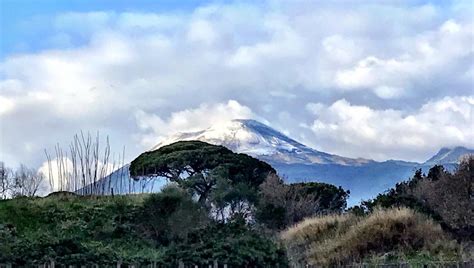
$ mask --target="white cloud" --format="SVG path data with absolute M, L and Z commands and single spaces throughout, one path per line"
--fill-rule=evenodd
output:
M 14 104 L 13 100 L 10 99 L 2 96 L 0 96 L 0 117 L 3 114 L 5 114 L 14 108 Z
M 212 25 L 212 24 L 205 20 L 196 20 L 198 21 L 194 21 L 190 24 L 190 28 L 188 33 L 187 34 L 188 39 L 192 42 L 201 42 L 207 45 L 211 45 L 218 37 Z
M 393 87 L 385 86 L 379 86 L 374 89 L 375 94 L 379 97 L 383 99 L 392 99 L 401 97 L 404 93 L 404 89 L 402 88 Z
M 369 107 L 381 107 L 380 111 L 394 109 L 405 116 L 407 107 L 417 109 L 427 99 L 466 95 L 472 95 L 473 68 L 473 19 L 454 3 L 447 14 L 441 6 L 390 2 L 365 3 L 360 1 L 340 5 L 310 1 L 270 2 L 263 3 L 202 5 L 194 10 L 171 13 L 98 11 L 85 13 L 69 12 L 50 18 L 51 36 L 44 37 L 47 48 L 34 52 L 7 56 L 0 64 L 0 115 L 2 130 L 0 156 L 35 165 L 42 164 L 42 150 L 68 138 L 81 129 L 108 133 L 119 145 L 127 145 L 131 158 L 168 133 L 208 126 L 220 118 L 264 116 L 272 125 L 288 130 L 296 138 L 319 144 L 321 139 L 304 131 L 300 125 L 311 120 L 312 115 L 302 108 L 307 102 L 321 102 L 322 107 L 333 107 L 327 102 L 339 99 Z M 390 156 L 390 150 L 375 149 L 366 153 Z M 374 131 L 366 127 L 361 138 L 374 136 Z M 332 145 L 321 143 L 322 147 L 335 148 L 346 143 Z M 415 153 L 409 150 L 406 157 L 412 157 Z M 226 100 L 235 100 L 235 108 Z M 228 116 L 224 114 L 227 110 L 235 111 Z M 406 155 L 400 151 L 396 153 L 402 158 Z
M 73 191 L 73 189 L 66 189 L 66 183 L 64 178 L 72 176 L 73 169 L 72 167 L 73 165 L 71 159 L 64 157 L 66 158 L 61 158 L 64 165 L 60 170 L 59 164 L 61 161 L 56 158 L 52 159 L 50 164 L 46 161 L 41 164 L 37 172 L 44 174 L 45 178 L 42 182 L 42 191 L 38 194 L 43 196 L 55 191 L 64 190 L 69 190 Z
M 245 106 L 234 100 L 229 100 L 228 102 L 209 105 L 210 104 L 202 104 L 196 108 L 192 108 L 172 113 L 168 118 L 164 119 L 156 114 L 152 114 L 139 110 L 136 114 L 137 122 L 141 130 L 150 131 L 152 132 L 140 137 L 141 142 L 148 148 L 150 148 L 166 137 L 177 132 L 186 132 L 202 130 L 212 125 L 226 122 L 233 119 L 241 119 L 256 118 L 249 107 Z
M 471 22 L 463 25 L 452 20 L 447 20 L 435 31 L 421 33 L 411 38 L 404 38 L 404 50 L 398 56 L 385 58 L 373 55 L 368 56 L 360 60 L 352 67 L 335 71 L 335 85 L 344 90 L 373 90 L 376 95 L 381 98 L 397 98 L 409 91 L 412 94 L 418 94 L 420 90 L 432 91 L 430 87 L 421 85 L 431 83 L 443 76 L 450 76 L 451 68 L 465 60 L 470 61 L 465 68 L 472 68 L 473 52 L 472 41 L 474 34 Z
M 350 63 L 359 56 L 361 52 L 359 47 L 357 49 L 356 43 L 352 40 L 344 37 L 340 35 L 332 35 L 327 37 L 322 40 L 322 44 L 325 51 L 328 55 L 330 57 L 336 61 L 340 63 Z
M 307 109 L 313 113 L 316 118 L 309 127 L 313 132 L 316 143 L 325 149 L 336 153 L 355 157 L 362 156 L 381 160 L 392 157 L 422 161 L 424 157 L 434 153 L 443 146 L 451 146 L 462 145 L 470 147 L 474 147 L 474 119 L 473 115 L 474 109 L 474 96 L 463 96 L 461 97 L 446 97 L 442 99 L 427 102 L 420 109 L 410 112 L 391 109 L 375 109 L 362 105 L 354 105 L 343 99 L 337 101 L 329 105 L 317 103 L 308 105 Z

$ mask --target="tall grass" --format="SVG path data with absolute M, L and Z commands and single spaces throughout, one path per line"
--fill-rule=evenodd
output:
M 453 241 L 449 239 L 440 226 L 425 216 L 406 208 L 398 208 L 387 210 L 377 210 L 368 216 L 364 217 L 359 217 L 352 214 L 338 215 L 332 215 L 308 219 L 283 232 L 281 237 L 287 249 L 290 261 L 295 264 L 306 263 L 324 265 L 336 265 L 362 261 L 379 257 L 383 255 L 401 258 L 423 252 L 437 259 L 446 259 L 459 257 L 459 246 Z

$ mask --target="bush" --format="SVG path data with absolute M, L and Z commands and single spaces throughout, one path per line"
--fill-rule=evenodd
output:
M 290 262 L 297 266 L 305 265 L 309 260 L 309 255 L 310 247 L 317 243 L 321 243 L 325 240 L 332 239 L 340 233 L 346 232 L 350 226 L 355 224 L 359 219 L 352 214 L 342 214 L 340 215 L 334 214 L 331 215 L 309 218 L 282 232 L 281 237 L 285 245 Z
M 378 210 L 367 216 L 363 217 L 356 216 L 352 214 L 327 216 L 308 219 L 282 233 L 282 239 L 287 248 L 290 261 L 295 264 L 307 263 L 323 265 L 337 265 L 363 261 L 373 257 L 378 257 L 386 253 L 393 253 L 398 258 L 418 252 L 425 251 L 435 258 L 460 258 L 457 254 L 459 248 L 455 241 L 450 241 L 439 225 L 435 223 L 424 215 L 405 208 L 400 209 Z
M 471 156 L 464 159 L 453 174 L 447 171 L 442 166 L 436 165 L 429 170 L 428 175 L 423 174 L 419 169 L 412 178 L 405 182 L 399 183 L 392 189 L 383 194 L 379 194 L 375 199 L 362 202 L 362 206 L 354 209 L 357 211 L 363 210 L 367 212 L 372 211 L 378 207 L 386 208 L 403 206 L 408 207 L 423 213 L 429 215 L 440 223 L 444 229 L 452 233 L 460 240 L 466 240 L 470 241 L 474 240 L 474 202 L 472 202 L 474 185 L 474 157 Z
M 273 241 L 247 226 L 243 219 L 230 222 L 225 224 L 221 223 L 213 223 L 206 228 L 201 229 L 189 234 L 187 238 L 178 242 L 171 247 L 167 255 L 171 258 L 168 263 L 172 263 L 175 260 L 180 259 L 189 264 L 197 264 L 204 266 L 215 260 L 222 264 L 227 264 L 231 267 L 287 267 L 287 262 L 284 249 Z
M 318 183 L 314 182 L 304 183 L 285 184 L 278 176 L 271 174 L 260 187 L 260 201 L 257 207 L 256 219 L 270 229 L 282 229 L 311 216 L 325 214 L 342 212 L 346 207 L 346 200 L 349 194 L 340 187 L 324 183 Z
M 209 220 L 207 212 L 202 206 L 193 200 L 189 193 L 175 186 L 169 186 L 163 189 L 161 193 L 153 194 L 146 198 L 140 210 L 136 221 L 138 226 L 146 236 L 152 238 L 159 244 L 167 244 L 175 239 L 186 237 L 188 233 L 195 229 L 205 226 Z

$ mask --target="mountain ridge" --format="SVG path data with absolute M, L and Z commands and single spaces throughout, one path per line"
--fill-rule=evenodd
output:
M 445 147 L 441 148 L 438 152 L 422 164 L 429 165 L 454 163 L 458 163 L 460 159 L 464 156 L 469 154 L 473 155 L 474 153 L 474 149 L 470 149 L 462 146 L 457 146 L 453 147 Z

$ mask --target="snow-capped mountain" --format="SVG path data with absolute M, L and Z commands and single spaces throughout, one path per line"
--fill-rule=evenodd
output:
M 235 152 L 248 154 L 260 159 L 272 165 L 287 182 L 315 181 L 329 183 L 343 188 L 350 191 L 349 205 L 353 205 L 363 200 L 367 200 L 392 187 L 398 182 L 408 179 L 414 174 L 415 170 L 420 168 L 426 173 L 431 166 L 438 164 L 442 164 L 447 168 L 452 170 L 456 165 L 457 160 L 463 155 L 468 153 L 473 154 L 474 150 L 461 147 L 449 149 L 443 148 L 434 156 L 424 163 L 419 163 L 396 160 L 390 160 L 381 162 L 359 158 L 355 159 L 344 157 L 315 150 L 296 141 L 264 124 L 254 120 L 246 120 L 240 119 L 214 125 L 202 131 L 178 133 L 162 141 L 150 150 L 155 150 L 161 147 L 178 141 L 191 140 L 198 140 L 227 147 Z M 117 193 L 124 189 L 135 192 L 159 190 L 166 182 L 161 179 L 154 179 L 145 183 L 132 181 L 129 176 L 127 171 L 125 177 L 122 172 L 115 172 L 102 180 L 105 185 L 112 185 Z
M 271 164 L 287 182 L 316 181 L 338 185 L 352 192 L 348 201 L 350 205 L 355 204 L 361 200 L 372 198 L 377 194 L 393 187 L 396 183 L 407 179 L 413 175 L 416 169 L 421 168 L 425 173 L 433 164 L 447 164 L 452 166 L 464 151 L 474 151 L 461 147 L 442 151 L 425 163 L 419 163 L 395 160 L 391 160 L 380 162 L 360 158 L 356 159 L 344 157 L 315 150 L 290 138 L 282 133 L 260 122 L 253 120 L 238 119 L 214 125 L 204 130 L 193 132 L 177 133 L 162 141 L 150 150 L 155 150 L 161 147 L 178 141 L 191 140 L 198 140 L 218 145 L 223 145 L 235 152 L 249 154 Z
M 443 148 L 435 155 L 429 159 L 423 164 L 427 165 L 446 164 L 458 163 L 460 159 L 467 155 L 474 155 L 474 150 L 459 146 L 458 147 L 450 148 Z
M 193 140 L 197 140 L 224 146 L 235 152 L 248 154 L 264 160 L 289 164 L 328 164 L 351 165 L 359 165 L 371 162 L 372 160 L 347 158 L 318 151 L 300 143 L 256 120 L 235 119 L 224 123 L 213 125 L 205 130 L 194 132 L 178 133 L 166 139 L 151 149 L 155 150 L 161 147 L 178 141 Z

